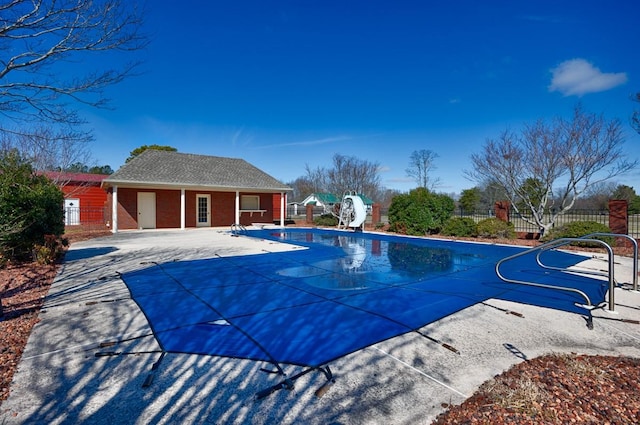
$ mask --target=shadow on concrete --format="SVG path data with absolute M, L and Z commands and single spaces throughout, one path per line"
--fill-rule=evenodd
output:
M 67 262 L 82 260 L 103 255 L 108 254 L 117 250 L 117 248 L 113 247 L 91 247 L 87 248 L 76 249 L 68 251 L 65 255 L 64 261 Z
M 557 350 L 565 346 L 566 351 L 609 350 L 616 342 L 625 347 L 638 346 L 628 330 L 614 339 L 608 327 L 589 332 L 581 323 L 570 323 L 567 328 L 554 328 L 550 338 L 543 329 L 567 321 L 568 314 L 521 305 L 521 315 L 507 314 L 513 306 L 501 301 L 479 303 L 420 329 L 421 334 L 408 332 L 329 362 L 336 382 L 321 398 L 314 394 L 327 380 L 321 373 L 310 373 L 297 380 L 292 390 L 281 389 L 261 400 L 256 399 L 256 393 L 282 381 L 282 376 L 264 372 L 274 368 L 269 362 L 185 353 L 167 353 L 161 361 L 161 349 L 143 312 L 138 307 L 120 276 L 161 263 L 244 254 L 244 250 L 228 245 L 214 246 L 208 241 L 207 247 L 199 249 L 154 248 L 110 250 L 65 262 L 45 302 L 42 321 L 35 327 L 11 389 L 12 395 L 1 405 L 0 422 L 4 425 L 40 423 L 113 425 L 117 423 L 264 424 L 345 424 L 377 423 L 400 424 L 428 423 L 446 405 L 461 403 L 466 396 L 458 390 L 470 392 L 482 382 L 516 362 L 538 355 L 549 340 Z M 318 310 L 317 321 L 329 323 L 334 319 L 330 310 Z M 288 377 L 302 371 L 299 366 L 282 365 Z M 281 325 L 287 327 L 304 326 L 304 317 Z M 332 338 L 332 327 L 327 328 L 320 338 Z M 458 347 L 461 353 L 450 352 L 443 344 Z M 113 353 L 96 358 L 96 353 Z

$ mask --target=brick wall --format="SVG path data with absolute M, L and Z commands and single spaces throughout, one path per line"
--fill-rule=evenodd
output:
M 181 192 L 177 190 L 156 190 L 156 228 L 180 228 L 181 225 L 180 220 L 180 196 Z
M 133 189 L 119 188 L 117 193 L 118 205 L 118 229 L 137 229 L 137 190 Z
M 235 192 L 185 191 L 185 227 L 196 227 L 196 203 L 197 195 L 209 195 L 211 202 L 211 227 L 218 227 L 229 226 L 235 222 Z M 180 228 L 180 190 L 153 190 L 156 194 L 156 228 Z M 151 190 L 122 188 L 118 188 L 118 229 L 138 229 L 137 218 L 137 192 L 151 192 Z M 249 225 L 253 222 L 273 222 L 273 194 L 241 193 L 241 195 L 256 195 L 260 197 L 260 208 L 267 210 L 262 216 L 255 212 L 252 217 L 249 213 L 241 213 L 241 224 Z M 109 195 L 109 204 L 111 203 L 111 195 Z M 111 210 L 109 205 L 108 212 L 109 216 Z

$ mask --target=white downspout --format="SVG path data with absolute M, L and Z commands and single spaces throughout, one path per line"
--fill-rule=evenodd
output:
M 239 191 L 236 191 L 235 204 L 235 223 L 233 224 L 240 224 L 240 195 Z
M 282 227 L 284 227 L 285 223 L 285 218 L 286 212 L 285 208 L 286 204 L 286 192 L 281 192 L 281 199 L 280 206 L 281 210 L 280 225 Z
M 112 191 L 112 233 L 117 233 L 118 231 L 118 205 L 117 186 L 113 186 Z
M 184 230 L 186 226 L 186 200 L 185 189 L 183 188 L 181 189 L 180 206 L 180 217 L 181 229 Z

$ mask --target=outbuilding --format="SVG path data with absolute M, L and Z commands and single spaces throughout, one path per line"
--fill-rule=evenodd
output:
M 107 201 L 107 194 L 101 187 L 102 181 L 109 175 L 99 174 L 48 171 L 43 174 L 57 185 L 64 194 L 65 226 L 85 225 L 98 225 L 102 226 L 104 223 L 104 214 Z
M 273 223 L 276 219 L 284 226 L 286 207 L 286 193 L 292 189 L 266 173 L 242 159 L 181 153 L 148 149 L 127 163 L 102 182 L 102 187 L 107 190 L 112 232 L 116 233 L 121 229 L 186 228 L 199 227 L 230 226 L 234 224 L 249 225 L 253 223 Z

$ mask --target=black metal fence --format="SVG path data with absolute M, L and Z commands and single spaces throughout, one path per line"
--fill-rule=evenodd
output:
M 609 226 L 609 212 L 605 210 L 595 210 L 571 209 L 565 214 L 556 217 L 553 227 L 557 227 L 573 221 L 593 221 L 604 225 Z M 509 219 L 514 225 L 516 232 L 536 233 L 540 231 L 539 227 L 535 223 L 533 219 L 529 216 L 520 215 L 515 209 L 511 208 L 509 215 Z M 471 213 L 466 213 L 463 209 L 459 209 L 455 212 L 455 216 L 462 217 L 470 217 L 477 221 L 488 218 L 494 217 L 493 211 L 478 211 Z M 548 222 L 551 218 L 552 213 L 547 213 L 543 218 L 543 222 Z
M 80 226 L 92 228 L 106 227 L 106 218 L 107 216 L 105 207 L 64 207 L 65 221 L 65 226 Z
M 570 222 L 577 221 L 594 221 L 609 226 L 609 210 L 596 210 L 572 209 L 555 219 L 554 227 L 558 227 Z M 510 220 L 514 225 L 516 232 L 533 233 L 538 233 L 540 230 L 535 224 L 523 218 L 512 208 L 510 211 Z M 454 216 L 459 217 L 468 217 L 473 219 L 478 222 L 484 219 L 496 217 L 493 210 L 486 210 L 469 212 L 459 208 L 454 211 Z M 629 236 L 636 238 L 640 238 L 640 214 L 629 214 L 628 221 Z M 287 218 L 293 220 L 306 220 L 306 210 L 304 206 L 299 206 L 295 207 L 290 204 L 287 209 Z M 388 208 L 381 208 L 381 224 L 388 224 Z M 314 207 L 312 212 L 315 218 L 326 212 L 323 207 Z M 367 223 L 372 223 L 370 214 L 367 219 Z M 544 218 L 549 220 L 549 214 Z
M 590 221 L 599 223 L 609 227 L 609 221 L 610 215 L 608 210 L 599 210 L 571 209 L 566 213 L 557 217 L 554 223 L 553 227 L 558 227 L 571 222 L 578 221 Z M 513 224 L 516 232 L 537 233 L 541 230 L 529 217 L 528 221 L 512 208 L 508 217 Z M 640 214 L 628 214 L 628 235 L 635 238 L 640 238 Z M 461 209 L 457 209 L 454 215 L 460 217 L 468 217 L 472 218 L 477 222 L 483 219 L 494 217 L 493 211 L 478 211 L 471 213 L 466 212 Z M 551 214 L 547 214 L 544 219 L 549 220 Z

